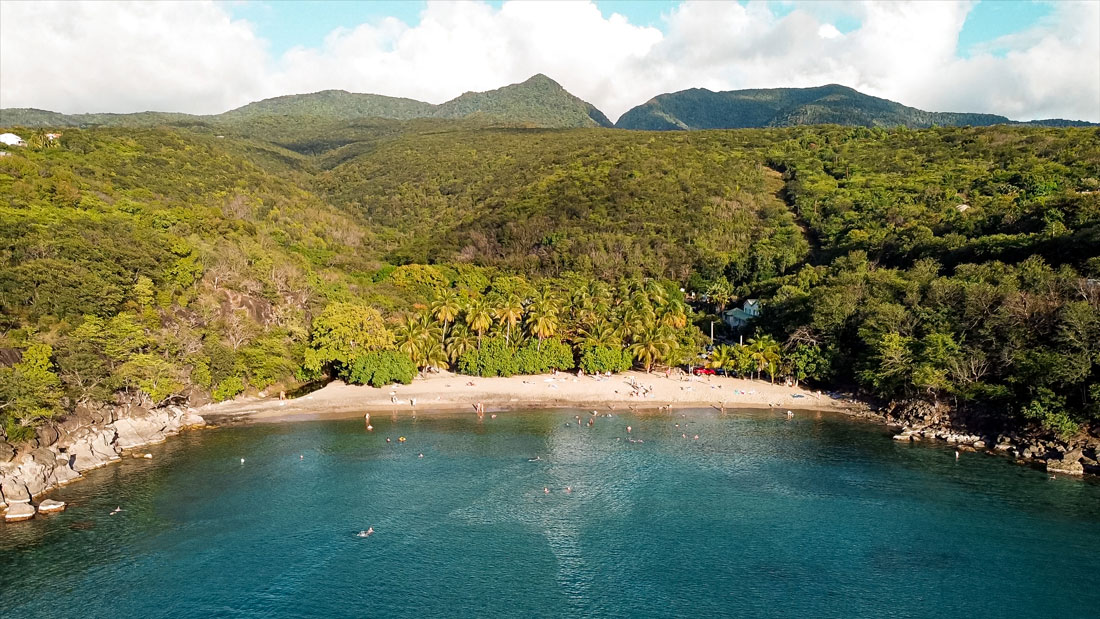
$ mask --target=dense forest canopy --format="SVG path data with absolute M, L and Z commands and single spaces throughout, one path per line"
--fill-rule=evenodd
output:
M 294 385 L 330 375 L 369 385 L 408 380 L 419 370 L 446 367 L 470 374 L 494 375 L 576 368 L 597 371 L 660 367 L 694 361 L 706 342 L 700 329 L 727 307 L 748 297 L 762 299 L 763 315 L 748 328 L 746 345 L 718 346 L 707 362 L 739 374 L 856 386 L 885 399 L 924 397 L 982 410 L 1000 426 L 1033 425 L 1065 436 L 1100 418 L 1100 131 L 1090 128 L 938 128 L 922 130 L 821 127 L 670 133 L 492 127 L 474 120 L 329 120 L 259 115 L 228 130 L 202 123 L 151 128 L 64 129 L 52 140 L 41 129 L 10 128 L 29 141 L 0 158 L 0 349 L 17 350 L 17 360 L 0 368 L 0 421 L 9 440 L 26 437 L 38 421 L 81 406 L 128 397 L 154 404 Z

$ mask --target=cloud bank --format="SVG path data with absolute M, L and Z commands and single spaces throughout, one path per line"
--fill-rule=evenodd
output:
M 498 9 L 478 2 L 429 3 L 415 26 L 391 18 L 332 31 L 319 48 L 295 47 L 276 57 L 251 23 L 233 18 L 228 6 L 211 2 L 101 3 L 0 2 L 0 107 L 35 107 L 69 113 L 146 110 L 217 113 L 261 98 L 333 88 L 414 98 L 438 104 L 469 90 L 488 90 L 543 72 L 614 118 L 657 94 L 694 87 L 722 90 L 838 83 L 926 110 L 1000 113 L 1021 120 L 1055 117 L 1100 121 L 1100 2 L 1060 2 L 1050 17 L 964 58 L 958 53 L 957 39 L 972 5 L 968 2 L 809 3 L 781 16 L 759 3 L 684 2 L 666 16 L 663 29 L 635 25 L 617 13 L 606 17 L 589 2 L 507 2 Z M 859 22 L 857 29 L 844 33 L 831 21 L 840 12 Z

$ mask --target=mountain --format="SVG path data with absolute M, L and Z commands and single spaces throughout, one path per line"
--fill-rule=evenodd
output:
M 572 95 L 559 84 L 545 75 L 538 74 L 523 82 L 484 92 L 469 92 L 443 104 L 436 105 L 411 99 L 333 90 L 264 99 L 217 115 L 193 115 L 178 113 L 146 112 L 131 114 L 112 114 L 102 113 L 66 115 L 50 111 L 28 108 L 0 109 L 0 126 L 12 127 L 109 126 L 144 126 L 206 124 L 223 128 L 277 122 L 280 117 L 308 118 L 323 121 L 346 121 L 373 118 L 404 120 L 419 118 L 473 119 L 496 123 L 528 125 L 542 128 L 613 127 L 611 121 L 594 106 Z
M 698 88 L 660 95 L 626 112 L 616 123 L 617 128 L 644 130 L 683 130 L 751 128 L 830 124 L 872 127 L 895 127 L 924 128 L 934 126 L 985 126 L 1015 123 L 1004 116 L 989 114 L 929 112 L 865 94 L 844 86 L 833 84 L 819 87 L 803 88 L 754 89 L 718 92 Z M 1026 123 L 1047 126 L 1086 126 L 1092 123 L 1054 119 Z
M 612 127 L 613 123 L 595 107 L 571 94 L 555 81 L 542 74 L 537 74 L 524 82 L 485 92 L 468 92 L 439 106 L 433 115 L 442 118 L 455 118 L 478 117 L 496 121 L 534 124 L 545 127 Z
M 218 115 L 212 118 L 228 121 L 249 119 L 261 116 L 310 116 L 334 120 L 347 120 L 371 117 L 387 118 L 403 120 L 431 116 L 436 106 L 416 100 L 371 94 L 352 93 L 341 90 L 327 90 L 309 94 L 287 95 L 254 102 Z

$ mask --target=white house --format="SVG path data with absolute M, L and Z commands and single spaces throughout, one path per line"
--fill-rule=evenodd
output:
M 748 324 L 751 320 L 760 315 L 761 311 L 761 305 L 759 299 L 748 299 L 744 303 L 742 308 L 733 308 L 723 313 L 723 321 L 732 328 L 738 329 Z
M 0 135 L 0 143 L 10 146 L 26 146 L 25 141 L 17 135 L 12 133 L 4 133 Z

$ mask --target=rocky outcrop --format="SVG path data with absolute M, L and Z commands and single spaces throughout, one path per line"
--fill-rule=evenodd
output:
M 1014 458 L 1020 461 L 1043 466 L 1050 472 L 1071 475 L 1100 474 L 1100 441 L 1097 436 L 1088 435 L 1069 440 L 1025 434 L 1005 433 L 990 430 L 991 425 L 979 413 L 963 411 L 921 400 L 892 403 L 873 416 L 897 428 L 894 440 L 900 442 L 938 441 L 956 445 L 961 448 L 988 449 Z
M 66 503 L 62 501 L 52 500 L 48 499 L 41 502 L 38 506 L 38 513 L 43 514 L 63 512 L 66 507 Z
M 111 409 L 83 409 L 55 426 L 39 429 L 36 438 L 16 448 L 0 442 L 0 507 L 26 505 L 36 496 L 82 477 L 80 473 L 120 460 L 124 451 L 160 442 L 184 429 L 205 426 L 205 420 L 193 412 L 175 406 L 148 410 L 136 407 L 122 407 Z M 27 511 L 20 507 L 19 514 Z
M 28 503 L 18 503 L 8 507 L 5 513 L 5 522 L 16 522 L 28 520 L 34 517 L 36 513 L 35 507 Z

